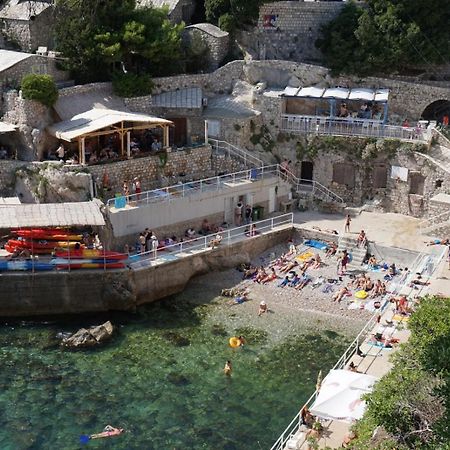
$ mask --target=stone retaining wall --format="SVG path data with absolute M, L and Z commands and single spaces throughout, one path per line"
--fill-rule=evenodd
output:
M 250 44 L 255 51 L 259 51 L 258 59 L 285 59 L 297 61 L 317 61 L 321 59 L 321 53 L 315 46 L 315 41 L 320 37 L 320 27 L 337 17 L 345 3 L 341 2 L 310 2 L 285 1 L 266 4 L 260 6 L 258 28 L 252 33 L 254 40 Z
M 105 196 L 109 198 L 122 191 L 123 182 L 127 180 L 131 183 L 135 177 L 140 177 L 143 191 L 156 188 L 157 187 L 175 184 L 180 180 L 180 174 L 186 174 L 182 179 L 188 181 L 194 179 L 210 176 L 211 170 L 211 148 L 208 146 L 183 150 L 167 153 L 167 161 L 163 167 L 160 156 L 151 156 L 121 161 L 109 164 L 104 164 L 87 166 L 88 171 L 92 174 L 95 181 L 100 185 L 102 184 L 106 173 L 109 180 L 110 191 Z
M 95 270 L 89 271 L 20 273 L 4 272 L 0 278 L 0 316 L 5 317 L 36 316 L 54 314 L 67 314 L 118 310 L 125 311 L 134 310 L 137 305 L 156 301 L 182 291 L 193 276 L 233 267 L 240 263 L 249 261 L 266 250 L 286 241 L 292 236 L 292 227 L 261 235 L 228 245 L 221 245 L 215 249 L 157 266 L 134 270 L 127 269 L 110 271 Z M 52 295 L 49 295 L 49 286 L 52 286 Z

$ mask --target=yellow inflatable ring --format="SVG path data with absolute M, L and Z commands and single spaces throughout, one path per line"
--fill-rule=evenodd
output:
M 355 297 L 361 299 L 365 299 L 368 295 L 368 293 L 366 291 L 362 290 L 355 292 Z
M 230 347 L 235 348 L 239 347 L 241 344 L 241 342 L 239 338 L 237 337 L 232 337 L 229 339 L 229 343 Z

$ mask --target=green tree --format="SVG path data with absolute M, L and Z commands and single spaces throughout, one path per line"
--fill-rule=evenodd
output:
M 21 83 L 21 88 L 23 96 L 26 99 L 35 100 L 49 107 L 53 106 L 58 98 L 58 91 L 55 83 L 52 77 L 48 75 L 29 74 L 24 76 Z
M 450 340 L 450 298 L 427 297 L 422 299 L 419 307 L 409 322 L 411 334 L 409 341 L 394 354 L 392 370 L 376 384 L 373 392 L 366 397 L 367 407 L 365 415 L 357 427 L 359 437 L 352 448 L 356 450 L 383 448 L 434 449 L 439 450 L 448 449 L 450 440 L 450 366 L 449 362 Z M 371 439 L 373 429 L 380 426 L 388 432 L 394 444 L 389 447 L 377 447 Z
M 406 71 L 415 66 L 429 66 L 433 64 L 446 64 L 450 58 L 450 11 L 448 0 L 432 0 L 425 2 L 421 0 L 367 0 L 363 8 L 350 4 L 344 7 L 339 16 L 322 29 L 323 37 L 315 43 L 322 51 L 329 66 L 336 72 L 356 73 L 364 75 L 376 72 L 387 73 L 397 71 Z
M 167 9 L 143 7 L 137 8 L 135 0 L 57 0 L 55 10 L 55 27 L 57 47 L 67 59 L 64 64 L 73 74 L 78 82 L 109 80 L 117 69 L 137 73 L 144 72 L 154 76 L 175 73 L 183 68 L 179 63 L 181 56 L 181 34 L 184 24 L 172 25 L 167 18 Z

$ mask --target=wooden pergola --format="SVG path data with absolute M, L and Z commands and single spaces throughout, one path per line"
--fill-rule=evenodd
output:
M 131 131 L 138 130 L 146 130 L 154 128 L 160 128 L 163 132 L 163 149 L 169 145 L 169 127 L 173 126 L 173 122 L 165 119 L 139 113 L 106 109 L 95 108 L 75 116 L 68 120 L 57 123 L 48 128 L 49 133 L 59 139 L 69 142 L 78 142 L 79 160 L 81 164 L 85 164 L 85 143 L 87 138 L 97 137 L 114 134 L 118 133 L 120 140 L 120 145 L 121 155 L 131 157 L 130 139 Z

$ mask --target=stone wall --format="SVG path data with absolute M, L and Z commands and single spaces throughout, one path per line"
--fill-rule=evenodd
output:
M 283 59 L 297 61 L 320 61 L 321 53 L 315 46 L 315 41 L 320 37 L 320 27 L 335 18 L 346 3 L 340 2 L 311 2 L 283 1 L 265 4 L 260 7 L 258 26 L 245 40 L 245 48 L 257 59 Z
M 18 168 L 27 164 L 21 161 L 11 160 L 0 160 L 0 197 L 16 196 L 14 190 L 15 182 L 15 173 Z
M 179 24 L 183 22 L 187 24 L 191 23 L 191 18 L 194 13 L 195 9 L 195 1 L 191 0 L 178 0 L 175 7 L 169 14 L 169 19 L 173 24 Z
M 183 290 L 191 278 L 197 275 L 233 267 L 242 262 L 248 262 L 268 249 L 288 241 L 292 234 L 292 227 L 277 231 L 267 233 L 227 245 L 222 245 L 217 248 L 161 265 L 133 270 L 128 269 L 108 271 L 101 270 L 61 272 L 14 273 L 6 272 L 0 278 L 0 316 L 7 317 L 36 316 L 54 314 L 70 314 L 116 310 L 126 311 L 133 310 L 138 305 L 162 299 Z M 49 286 L 52 286 L 52 295 L 49 295 Z
M 32 20 L 20 20 L 8 18 L 3 18 L 3 32 L 8 40 L 15 43 L 20 46 L 21 50 L 27 52 L 34 52 L 40 46 L 47 47 L 50 51 L 53 47 L 53 38 L 54 28 L 53 9 L 49 6 L 48 8 L 36 15 L 32 16 Z
M 185 28 L 184 37 L 185 40 L 192 45 L 198 39 L 202 41 L 207 47 L 209 51 L 208 60 L 209 58 L 209 70 L 216 70 L 227 54 L 229 49 L 229 33 L 221 30 L 220 28 L 208 23 L 203 23 L 199 24 L 195 24 Z
M 40 160 L 47 149 L 55 145 L 56 140 L 45 132 L 45 128 L 54 122 L 49 108 L 38 102 L 20 97 L 17 91 L 11 90 L 3 93 L 4 107 L 5 110 L 4 121 L 18 125 L 18 129 L 8 137 L 9 143 L 16 151 L 18 159 L 26 161 Z
M 21 61 L 9 68 L 1 72 L 0 85 L 0 91 L 11 87 L 15 88 L 19 87 L 21 81 L 24 76 L 30 73 L 48 74 L 48 75 L 52 76 L 55 82 L 69 80 L 69 73 L 65 71 L 59 70 L 56 66 L 56 59 L 45 56 L 33 55 Z
M 213 175 L 211 171 L 211 148 L 207 146 L 167 153 L 167 161 L 163 168 L 159 155 L 133 159 L 107 164 L 87 166 L 88 171 L 92 174 L 94 179 L 98 185 L 102 185 L 106 173 L 109 180 L 110 191 L 104 193 L 106 198 L 114 197 L 115 193 L 122 192 L 123 181 L 127 180 L 130 182 L 136 177 L 140 177 L 143 191 L 157 188 L 161 186 L 167 186 L 175 184 L 180 180 L 187 181 Z M 181 177 L 180 174 L 186 174 Z

